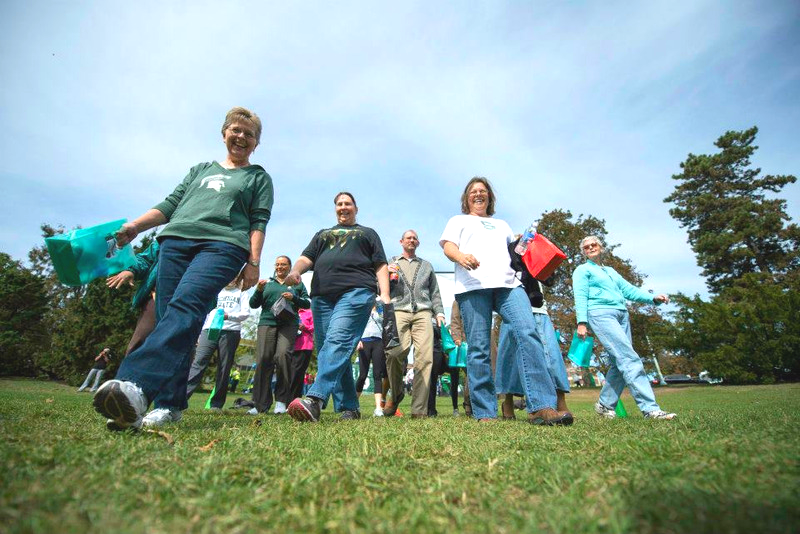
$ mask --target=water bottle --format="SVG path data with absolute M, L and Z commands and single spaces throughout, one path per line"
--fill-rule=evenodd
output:
M 209 328 L 208 333 L 208 341 L 216 341 L 219 339 L 224 322 L 224 318 L 225 312 L 223 308 L 217 308 Z
M 521 256 L 525 253 L 530 243 L 534 238 L 536 234 L 535 225 L 532 223 L 525 231 L 515 248 L 515 252 Z

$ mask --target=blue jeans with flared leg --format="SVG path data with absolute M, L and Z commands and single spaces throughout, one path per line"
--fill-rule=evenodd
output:
M 166 238 L 161 242 L 156 287 L 156 304 L 158 321 L 154 329 L 141 346 L 129 354 L 120 366 L 116 379 L 133 382 L 142 388 L 146 396 L 157 408 L 184 409 L 188 407 L 186 399 L 188 375 L 190 370 L 192 350 L 199 336 L 205 317 L 216 302 L 216 296 L 240 271 L 248 256 L 247 251 L 235 245 L 218 241 Z
M 642 412 L 646 413 L 660 409 L 656 402 L 653 390 L 640 358 L 633 348 L 632 343 L 629 315 L 627 310 L 609 309 L 588 310 L 588 324 L 610 356 L 609 368 L 605 376 L 606 381 L 600 393 L 599 402 L 608 408 L 615 408 L 623 389 L 627 385 L 633 398 Z
M 312 298 L 311 307 L 315 328 L 314 333 L 317 350 L 318 370 L 316 378 L 306 395 L 324 401 L 333 394 L 335 411 L 350 410 L 358 410 L 359 406 L 350 359 L 367 324 L 376 295 L 373 290 L 365 288 L 356 288 L 345 293 L 337 299 L 318 296 Z
M 553 381 L 548 371 L 542 339 L 531 312 L 530 303 L 523 287 L 512 288 L 495 288 L 475 290 L 456 295 L 461 312 L 468 344 L 467 367 L 473 415 L 476 419 L 497 418 L 497 404 L 495 384 L 490 361 L 490 336 L 492 320 L 492 311 L 498 311 L 518 346 L 514 359 L 521 379 L 526 400 L 527 411 L 531 413 L 546 408 L 556 408 L 556 394 Z
M 501 327 L 498 348 L 495 381 L 498 394 L 509 393 L 519 395 L 524 394 L 515 359 L 517 351 L 517 346 L 508 326 L 504 323 Z M 570 392 L 570 388 L 563 357 L 558 340 L 556 338 L 554 327 L 547 313 L 532 313 L 533 317 L 542 340 L 548 370 L 557 391 Z

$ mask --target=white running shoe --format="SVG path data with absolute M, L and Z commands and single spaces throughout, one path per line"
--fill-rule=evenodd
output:
M 645 414 L 645 418 L 649 419 L 666 420 L 670 420 L 676 417 L 676 413 L 671 413 L 665 412 L 661 410 L 655 410 Z
M 287 413 L 287 406 L 283 402 L 277 401 L 274 408 L 274 414 L 282 414 Z
M 145 415 L 142 421 L 142 425 L 146 427 L 159 427 L 164 425 L 164 424 L 176 422 L 180 421 L 182 417 L 182 412 L 178 410 L 166 408 L 155 408 Z
M 132 382 L 116 380 L 109 380 L 100 386 L 93 399 L 93 404 L 96 411 L 113 422 L 115 429 L 122 430 L 129 428 L 137 429 L 141 427 L 143 416 L 149 404 L 141 388 Z
M 599 415 L 606 418 L 611 419 L 616 418 L 616 413 L 614 409 L 605 406 L 599 402 L 596 402 L 595 407 L 595 412 Z
M 459 417 L 461 415 L 458 409 L 454 409 L 453 412 L 453 416 L 455 417 Z
M 373 416 L 376 417 L 382 417 L 384 416 L 383 411 L 381 408 L 376 408 L 373 413 Z
M 246 414 L 249 415 L 255 416 L 259 414 L 258 410 L 254 407 L 247 411 Z

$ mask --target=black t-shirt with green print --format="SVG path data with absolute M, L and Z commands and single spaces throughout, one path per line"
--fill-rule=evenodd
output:
M 373 229 L 356 224 L 352 226 L 337 225 L 331 228 L 320 230 L 313 238 L 302 254 L 313 262 L 314 275 L 311 284 L 311 297 L 319 296 L 337 298 L 346 292 L 356 288 L 368 288 L 377 294 L 377 281 L 375 270 L 378 265 L 388 263 L 379 236 Z

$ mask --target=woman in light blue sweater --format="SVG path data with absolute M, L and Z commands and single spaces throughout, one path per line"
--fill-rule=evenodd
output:
M 660 304 L 669 302 L 668 296 L 663 294 L 654 296 L 629 283 L 610 267 L 603 265 L 602 259 L 603 247 L 596 236 L 588 236 L 581 241 L 580 248 L 588 261 L 576 268 L 573 274 L 573 287 L 577 324 L 577 334 L 582 340 L 587 334 L 587 323 L 610 356 L 609 368 L 606 374 L 606 380 L 594 409 L 599 415 L 609 418 L 615 418 L 615 407 L 626 384 L 637 405 L 647 419 L 673 419 L 677 414 L 664 412 L 656 402 L 654 394 L 640 358 L 633 348 L 632 344 L 629 315 L 626 306 L 626 300 L 637 302 Z

